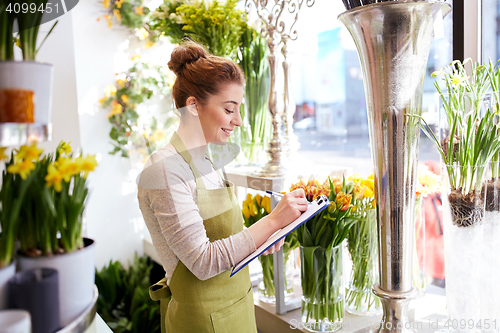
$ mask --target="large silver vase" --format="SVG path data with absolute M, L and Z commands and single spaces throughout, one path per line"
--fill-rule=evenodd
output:
M 421 113 L 423 86 L 429 52 L 433 38 L 434 22 L 438 15 L 442 17 L 451 11 L 451 7 L 443 2 L 406 0 L 382 2 L 355 8 L 340 15 L 339 19 L 347 28 L 355 41 L 360 59 L 364 77 L 374 174 L 378 218 L 380 281 L 373 288 L 374 293 L 382 299 L 384 313 L 379 332 L 407 332 L 412 324 L 408 323 L 407 312 L 408 302 L 417 295 L 412 283 L 412 252 L 414 237 L 414 214 L 419 132 L 418 119 L 407 115 Z

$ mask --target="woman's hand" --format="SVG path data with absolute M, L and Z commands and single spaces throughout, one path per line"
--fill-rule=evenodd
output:
M 262 255 L 267 255 L 272 254 L 275 252 L 279 251 L 284 244 L 284 238 L 281 239 L 281 240 L 276 243 L 264 252 L 263 251 Z
M 297 189 L 284 195 L 273 211 L 267 216 L 258 221 L 248 228 L 254 240 L 256 248 L 262 245 L 272 234 L 286 226 L 299 217 L 308 207 L 308 202 L 306 198 L 303 189 Z M 283 244 L 282 240 L 264 252 L 266 254 L 270 254 L 280 249 Z
M 296 219 L 306 210 L 308 206 L 308 202 L 305 196 L 304 190 L 300 188 L 288 193 L 286 193 L 279 202 L 277 206 L 273 209 L 269 215 L 272 220 L 275 221 L 277 230 L 281 229 Z

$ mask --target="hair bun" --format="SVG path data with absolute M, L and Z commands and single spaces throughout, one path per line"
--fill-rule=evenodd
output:
M 202 46 L 194 42 L 185 42 L 179 46 L 175 48 L 171 55 L 170 61 L 168 62 L 168 66 L 170 70 L 176 74 L 177 76 L 181 74 L 186 65 L 194 62 L 202 58 L 207 58 L 208 53 Z

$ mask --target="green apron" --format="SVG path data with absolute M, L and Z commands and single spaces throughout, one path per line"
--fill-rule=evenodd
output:
M 200 280 L 179 260 L 171 278 L 169 287 L 165 278 L 149 288 L 152 300 L 161 300 L 162 333 L 202 332 L 257 333 L 252 290 L 248 266 L 243 269 L 231 278 L 229 270 L 204 281 Z M 210 242 L 229 237 L 243 230 L 243 222 L 242 213 L 233 191 L 233 184 L 226 180 L 225 188 L 207 190 L 191 157 L 178 135 L 174 133 L 170 142 L 189 165 L 195 177 L 197 189 L 197 204 Z

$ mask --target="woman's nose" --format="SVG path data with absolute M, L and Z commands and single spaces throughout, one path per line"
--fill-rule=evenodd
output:
M 238 127 L 242 125 L 242 119 L 238 108 L 238 111 L 234 113 L 234 118 L 233 116 L 232 122 L 235 126 L 239 126 Z

